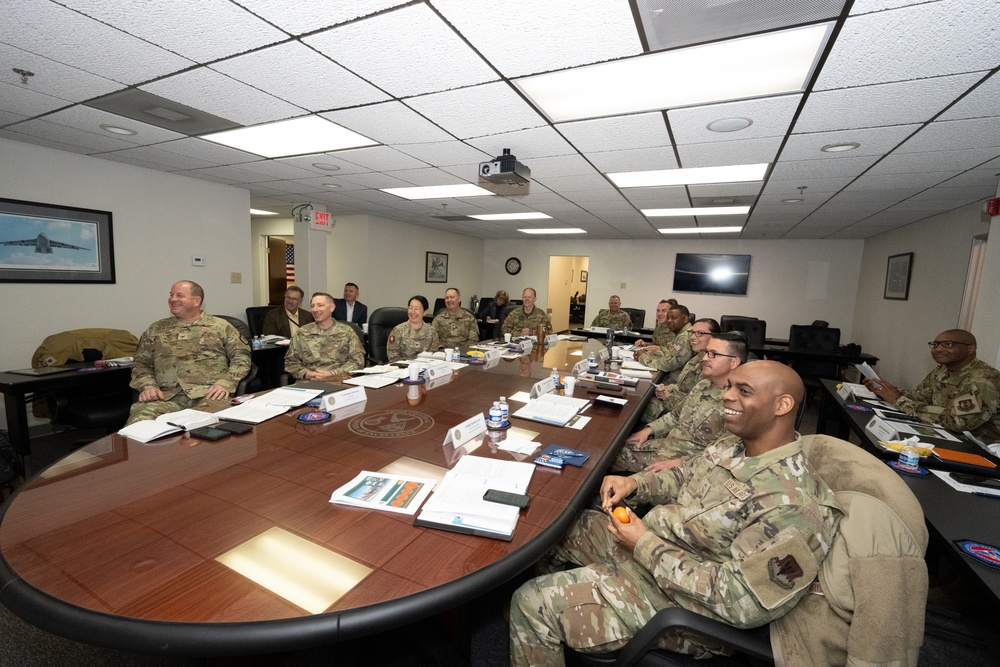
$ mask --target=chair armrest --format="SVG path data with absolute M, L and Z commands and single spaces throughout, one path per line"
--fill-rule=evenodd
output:
M 616 667 L 629 667 L 636 664 L 643 655 L 655 647 L 657 642 L 664 632 L 674 629 L 685 629 L 714 639 L 728 647 L 752 657 L 770 662 L 774 661 L 767 628 L 741 629 L 688 610 L 676 607 L 671 607 L 662 610 L 653 616 L 619 652 L 615 663 Z

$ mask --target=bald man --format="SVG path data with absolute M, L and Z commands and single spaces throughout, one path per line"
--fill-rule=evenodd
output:
M 938 365 L 913 391 L 905 391 L 882 379 L 865 381 L 865 385 L 884 401 L 894 404 L 898 409 L 927 423 L 936 423 L 953 432 L 971 431 L 977 438 L 987 443 L 1000 442 L 1000 372 L 976 357 L 977 347 L 975 337 L 969 332 L 958 328 L 941 332 L 930 345 L 932 358 Z
M 754 361 L 734 370 L 723 398 L 723 410 L 729 434 L 678 467 L 656 473 L 643 472 L 629 477 L 606 476 L 600 492 L 605 511 L 629 497 L 656 505 L 641 519 L 630 511 L 628 524 L 593 509 L 584 513 L 560 545 L 550 551 L 541 564 L 551 572 L 523 584 L 513 596 L 510 617 L 511 665 L 564 665 L 562 643 L 584 652 L 605 652 L 620 648 L 660 609 L 676 605 L 739 627 L 757 627 L 784 615 L 806 594 L 835 536 L 842 512 L 824 481 L 811 473 L 793 422 L 805 390 L 799 377 L 791 368 L 771 361 Z M 660 645 L 675 651 L 705 656 L 723 649 L 707 640 L 679 633 L 662 636 Z M 583 566 L 559 572 L 566 562 Z

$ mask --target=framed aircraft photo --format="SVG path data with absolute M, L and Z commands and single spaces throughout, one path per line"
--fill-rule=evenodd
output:
M 111 212 L 29 202 L 0 198 L 0 282 L 115 283 Z

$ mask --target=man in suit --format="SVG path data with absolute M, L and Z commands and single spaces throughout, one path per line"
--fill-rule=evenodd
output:
M 313 322 L 313 318 L 309 311 L 299 308 L 304 297 L 304 291 L 297 286 L 293 285 L 286 289 L 283 306 L 267 313 L 262 326 L 262 334 L 267 335 L 276 335 L 289 338 L 297 332 L 300 327 Z
M 333 315 L 334 319 L 341 322 L 353 322 L 359 325 L 366 323 L 367 321 L 368 310 L 366 305 L 357 301 L 359 289 L 355 283 L 347 282 L 344 288 L 344 299 L 335 299 L 335 307 Z

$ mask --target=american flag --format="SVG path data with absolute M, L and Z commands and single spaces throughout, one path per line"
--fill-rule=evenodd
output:
M 294 244 L 286 244 L 285 248 L 286 262 L 286 284 L 291 285 L 295 283 L 294 248 Z

